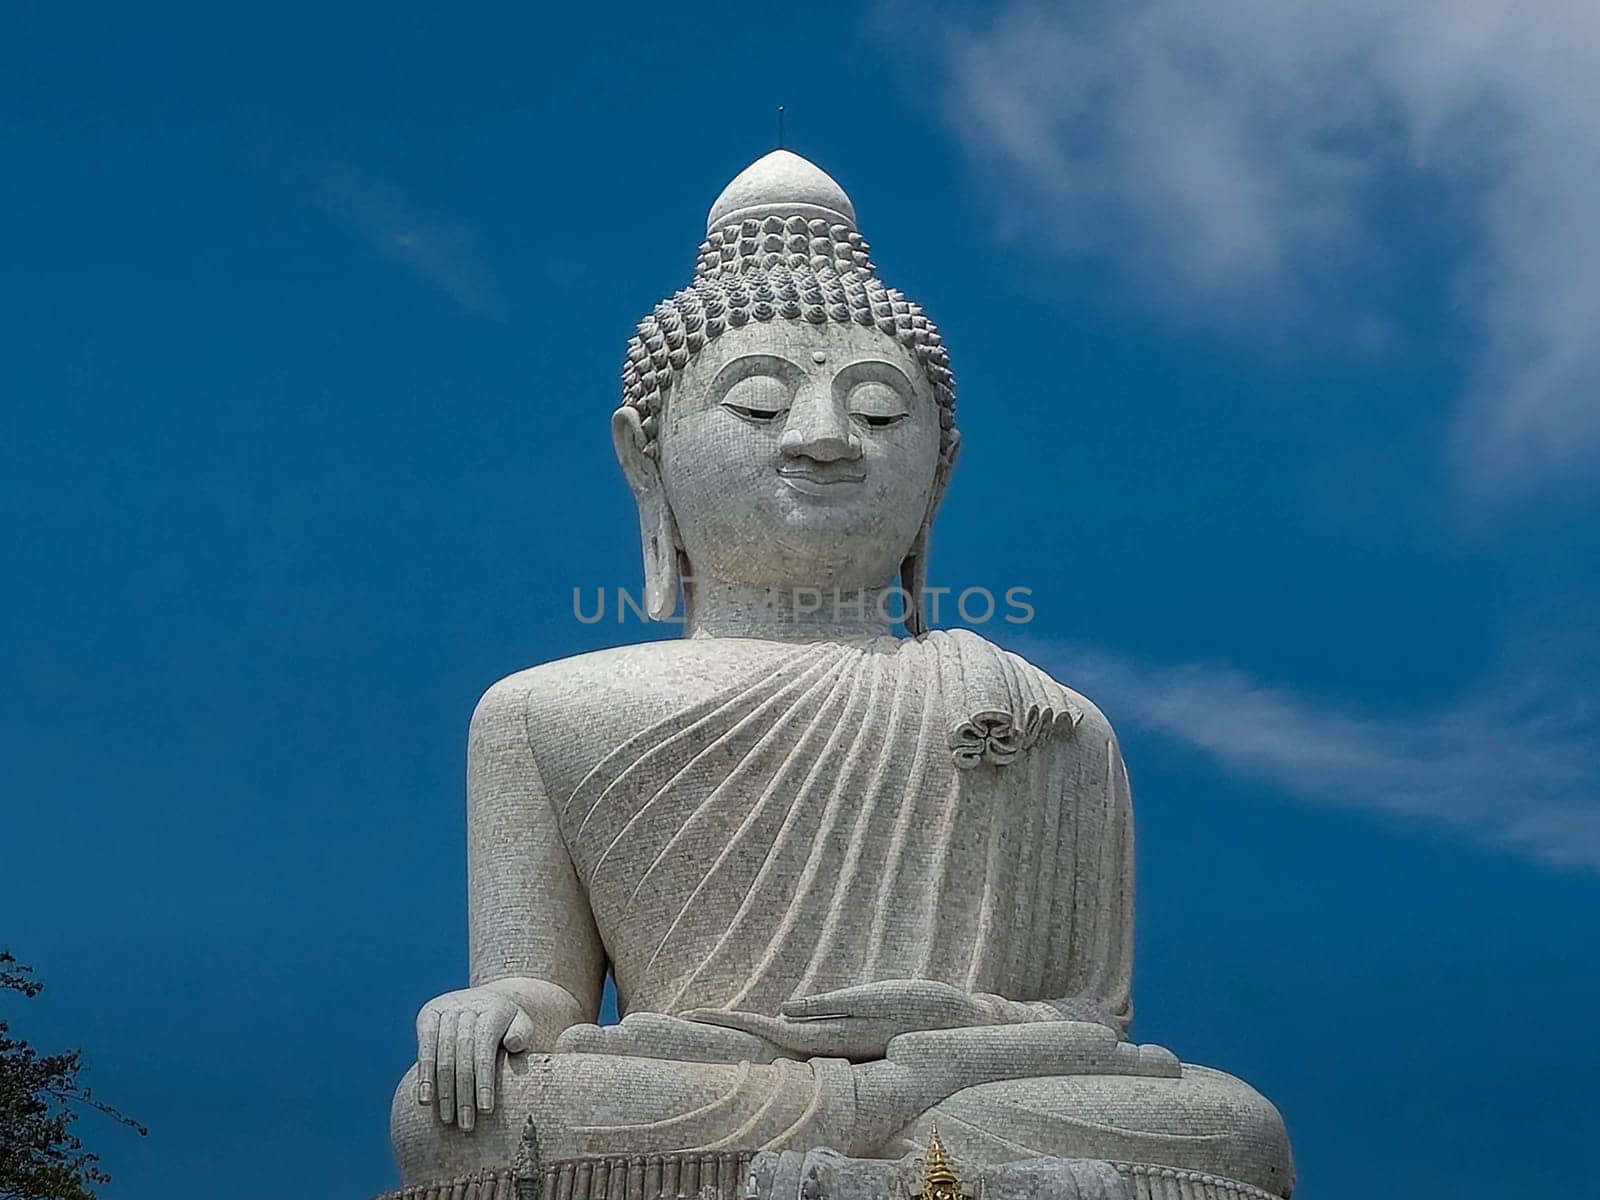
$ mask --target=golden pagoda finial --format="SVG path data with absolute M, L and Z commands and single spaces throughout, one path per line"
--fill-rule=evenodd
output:
M 966 1194 L 961 1180 L 952 1167 L 935 1125 L 931 1124 L 922 1187 L 916 1200 L 966 1200 Z

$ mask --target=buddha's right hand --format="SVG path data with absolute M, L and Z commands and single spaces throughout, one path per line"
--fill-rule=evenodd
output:
M 563 1029 L 582 1019 L 582 1010 L 566 990 L 545 980 L 507 979 L 444 994 L 425 1004 L 417 1016 L 418 1069 L 416 1095 L 418 1105 L 436 1104 L 439 1120 L 445 1124 L 458 1123 L 463 1131 L 473 1130 L 477 1113 L 493 1111 L 500 1049 L 514 1054 L 532 1050 L 550 1050 Z

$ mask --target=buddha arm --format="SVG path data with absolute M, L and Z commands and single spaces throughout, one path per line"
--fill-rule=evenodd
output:
M 1088 862 L 1078 856 L 1078 848 L 1065 839 L 1055 878 L 1059 881 L 1076 881 L 1087 874 L 1085 894 L 1094 897 L 1084 905 L 1059 905 L 1053 946 L 1068 947 L 1070 994 L 1054 998 L 1022 1001 L 984 994 L 973 997 L 989 1010 L 995 1024 L 1069 1020 L 1090 1021 L 1109 1027 L 1124 1038 L 1131 1020 L 1131 972 L 1133 925 L 1133 836 L 1131 794 L 1126 769 L 1115 736 L 1100 717 L 1079 733 L 1094 738 L 1103 757 L 1095 775 L 1100 786 L 1072 791 L 1062 798 L 1063 806 L 1077 806 L 1080 819 L 1097 811 L 1105 814 L 1104 832 L 1097 851 Z
M 1101 763 L 1096 773 L 1101 785 L 1064 798 L 1062 803 L 1089 807 L 1104 813 L 1104 830 L 1096 856 L 1087 864 L 1067 846 L 1057 869 L 1057 879 L 1075 879 L 1080 874 L 1090 876 L 1087 905 L 1063 906 L 1059 918 L 1067 926 L 1059 931 L 1059 943 L 1071 946 L 1072 987 L 1068 995 L 1034 1003 L 1045 1007 L 1046 1019 L 1093 1020 L 1108 1026 L 1125 1038 L 1132 1016 L 1131 991 L 1134 885 L 1132 800 L 1128 776 L 1115 734 L 1097 712 L 1098 721 L 1080 733 L 1095 738 Z
M 569 856 L 530 743 L 526 713 L 529 689 L 523 678 L 515 676 L 490 688 L 473 713 L 468 750 L 468 878 L 471 984 L 476 987 L 489 985 L 516 1000 L 541 1029 L 541 1042 L 574 1023 L 597 1017 L 605 965 L 603 949 L 583 890 Z

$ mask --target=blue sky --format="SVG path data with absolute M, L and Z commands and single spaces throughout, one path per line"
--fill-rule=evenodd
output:
M 937 583 L 1033 589 L 1037 620 L 1009 640 L 1098 701 L 1121 730 L 1136 789 L 1140 874 L 1135 1036 L 1245 1076 L 1281 1105 L 1294 1138 L 1306 1197 L 1529 1194 L 1570 1184 L 1572 1159 L 1600 1142 L 1594 937 L 1600 922 L 1596 454 L 1600 447 L 1600 159 L 1600 18 L 1580 4 L 1459 1 L 1030 6 L 718 11 L 658 5 L 543 12 L 347 6 L 12 8 L 0 36 L 0 554 L 0 838 L 7 869 L 0 942 L 37 966 L 49 990 L 14 1016 L 43 1045 L 82 1044 L 96 1090 L 152 1127 L 148 1141 L 87 1121 L 122 1198 L 275 1195 L 285 1174 L 326 1195 L 368 1195 L 391 1183 L 385 1115 L 418 1004 L 464 978 L 462 738 L 480 690 L 517 667 L 643 635 L 640 627 L 574 622 L 571 589 L 637 584 L 633 513 L 608 445 L 622 347 L 635 319 L 687 278 L 707 206 L 728 177 L 772 146 L 774 105 L 788 106 L 790 141 L 849 189 L 885 278 L 931 310 L 952 347 L 965 452 L 934 538 Z

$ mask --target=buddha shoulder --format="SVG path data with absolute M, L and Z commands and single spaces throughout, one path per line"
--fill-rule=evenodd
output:
M 1036 665 L 967 629 L 929 632 L 916 640 L 934 653 L 942 669 L 943 689 L 959 710 L 972 714 L 973 721 L 981 725 L 988 714 L 1006 714 L 1028 745 L 1048 729 L 1084 745 L 1113 745 L 1116 737 L 1105 715 L 1091 700 Z
M 747 639 L 674 639 L 605 649 L 533 666 L 507 676 L 490 687 L 477 704 L 472 721 L 474 736 L 487 729 L 518 725 L 543 765 L 547 748 L 580 742 L 604 752 L 651 724 L 717 692 L 786 652 L 781 644 Z
M 1068 707 L 1075 715 L 1073 719 L 1075 736 L 1084 741 L 1114 742 L 1117 736 L 1109 720 L 1096 703 L 1070 685 L 1060 682 L 1045 670 L 1009 651 L 1005 651 L 1008 657 L 1063 696 Z

